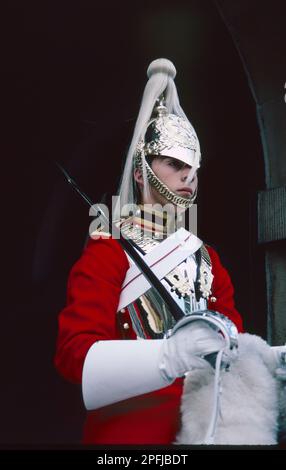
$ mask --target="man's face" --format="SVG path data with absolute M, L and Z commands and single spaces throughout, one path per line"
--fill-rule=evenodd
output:
M 198 181 L 196 172 L 191 182 L 188 179 L 191 168 L 190 166 L 176 159 L 169 157 L 153 157 L 150 165 L 156 175 L 171 191 L 184 198 L 191 198 L 196 189 Z M 150 187 L 150 194 L 151 200 L 143 201 L 145 203 L 149 203 L 153 204 L 158 203 L 162 205 L 166 204 L 166 199 L 151 186 Z M 143 181 L 139 174 L 135 172 L 135 179 L 142 188 Z

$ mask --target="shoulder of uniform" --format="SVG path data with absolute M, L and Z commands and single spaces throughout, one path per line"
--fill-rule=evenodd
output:
M 101 230 L 95 230 L 97 231 L 93 231 L 90 235 L 90 238 L 94 240 L 103 239 L 108 239 L 112 236 L 111 235 L 109 232 Z
M 211 254 L 217 254 L 217 251 L 215 247 L 207 243 L 204 243 L 203 245 L 207 251 Z
M 119 241 L 111 236 L 111 234 L 107 232 L 100 232 L 98 233 L 92 233 L 89 238 L 85 248 L 92 251 L 99 251 L 103 254 L 111 251 L 118 254 L 126 257 L 124 250 Z
M 216 248 L 208 244 L 204 243 L 204 247 L 207 252 L 210 259 L 210 261 L 212 264 L 216 264 L 220 263 L 220 258 L 217 252 Z

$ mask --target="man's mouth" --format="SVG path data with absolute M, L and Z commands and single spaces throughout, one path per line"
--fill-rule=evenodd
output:
M 189 196 L 190 197 L 193 193 L 192 189 L 188 187 L 183 187 L 185 188 L 181 188 L 176 191 L 178 193 L 181 195 Z

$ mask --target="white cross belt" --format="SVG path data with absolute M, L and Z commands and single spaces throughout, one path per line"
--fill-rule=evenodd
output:
M 179 230 L 153 248 L 150 252 L 145 255 L 140 254 L 144 259 L 147 265 L 151 268 L 153 272 L 158 278 L 160 280 L 201 247 L 202 243 L 200 239 L 183 228 L 180 228 Z M 148 290 L 151 286 L 150 284 L 138 267 L 129 259 L 131 265 L 127 272 L 122 288 L 118 307 L 118 311 L 124 308 L 128 305 L 136 300 Z

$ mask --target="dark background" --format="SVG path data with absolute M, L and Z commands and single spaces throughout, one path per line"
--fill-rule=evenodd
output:
M 114 194 L 146 81 L 146 70 L 151 60 L 165 56 L 174 62 L 177 69 L 176 82 L 182 107 L 192 122 L 200 139 L 203 158 L 198 197 L 199 236 L 217 249 L 231 276 L 236 289 L 236 305 L 243 315 L 247 330 L 265 337 L 266 321 L 265 281 L 263 255 L 256 243 L 256 192 L 264 187 L 264 166 L 255 106 L 241 61 L 228 31 L 212 1 L 189 0 L 172 2 L 111 2 L 11 3 L 6 19 L 4 60 L 7 83 L 5 87 L 5 127 L 2 181 L 5 215 L 2 231 L 6 238 L 2 246 L 2 365 L 1 432 L 0 441 L 5 444 L 58 444 L 79 442 L 84 415 L 79 386 L 68 384 L 57 374 L 53 366 L 58 313 L 64 304 L 67 275 L 74 261 L 79 257 L 87 235 L 90 222 L 87 208 L 61 177 L 54 162 L 59 160 L 96 203 L 105 192 Z

